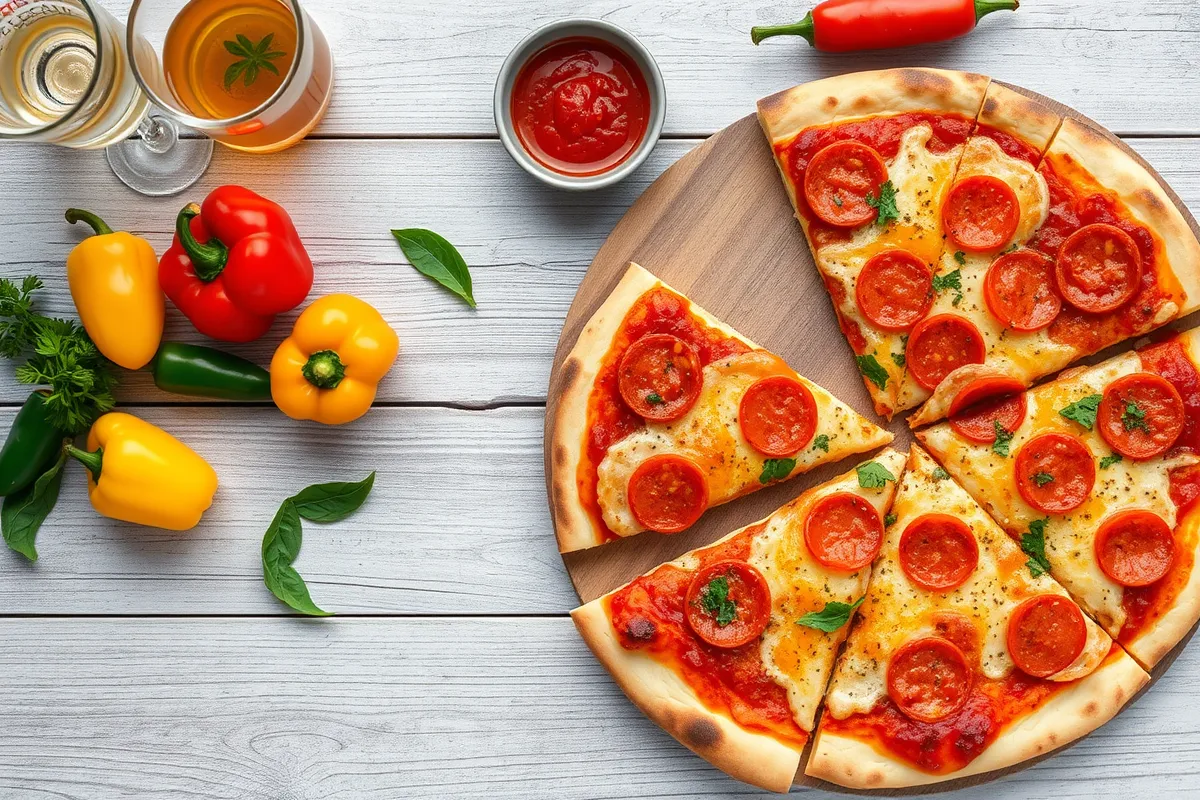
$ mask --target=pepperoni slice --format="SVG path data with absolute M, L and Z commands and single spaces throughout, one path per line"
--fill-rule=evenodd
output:
M 1125 304 L 1134 296 L 1140 283 L 1142 271 L 1141 255 L 1133 239 L 1118 227 L 1102 223 L 1095 223 L 1081 228 L 1066 239 L 1061 246 L 1056 263 L 1056 280 L 1063 299 L 1082 311 L 1096 313 L 1111 311 Z
M 991 314 L 1006 327 L 1025 332 L 1040 330 L 1050 325 L 1061 311 L 1062 303 L 1055 281 L 1054 265 L 1048 257 L 1034 250 L 1020 250 L 1000 257 L 989 267 L 984 280 L 984 297 Z
M 889 697 L 906 716 L 921 722 L 932 723 L 946 718 L 961 709 L 969 697 L 973 680 L 973 674 L 962 651 L 947 639 L 932 636 L 909 641 L 901 646 L 892 656 L 887 669 L 887 687 Z
M 743 561 L 727 560 L 715 562 L 698 571 L 693 578 L 686 595 L 686 616 L 690 627 L 697 636 L 708 644 L 722 648 L 736 648 L 755 640 L 761 635 L 769 620 L 771 609 L 771 598 L 768 584 L 757 568 Z
M 1023 423 L 1027 410 L 1027 401 L 1021 381 L 1003 376 L 987 376 L 973 380 L 962 389 L 951 402 L 948 415 L 951 426 L 962 437 L 975 442 L 989 444 L 996 440 L 996 423 L 1002 429 L 1009 432 L 1015 431 Z
M 1044 594 L 1030 598 L 1018 606 L 1010 617 L 1007 632 L 1007 644 L 1010 655 L 1018 668 L 1032 677 L 1045 678 L 1062 671 L 1075 662 L 1086 646 L 1087 630 L 1082 613 L 1076 605 L 1065 597 L 1055 594 Z
M 1102 570 L 1114 581 L 1124 586 L 1146 586 L 1163 578 L 1170 569 L 1174 557 L 1175 543 L 1172 532 L 1166 521 L 1156 514 L 1146 510 L 1126 510 L 1111 516 L 1102 523 L 1095 538 L 1095 555 Z
M 649 421 L 668 422 L 682 417 L 695 403 L 701 390 L 703 378 L 702 366 L 698 353 L 692 345 L 670 334 L 650 334 L 642 337 L 629 346 L 621 359 L 618 369 L 618 389 L 626 404 L 636 413 Z
M 818 562 L 831 569 L 850 572 L 866 567 L 873 561 L 881 548 L 883 535 L 883 522 L 875 507 L 859 496 L 848 492 L 839 492 L 828 495 L 817 502 L 810 511 L 805 522 L 804 534 L 808 550 Z
M 1014 190 L 1003 180 L 990 176 L 976 175 L 957 181 L 950 190 L 942 208 L 943 226 L 951 240 L 963 250 L 982 251 L 996 249 L 1008 242 L 1016 232 L 1020 216 L 1020 203 Z
M 804 171 L 804 194 L 810 208 L 818 218 L 830 225 L 841 227 L 855 227 L 871 221 L 877 216 L 877 210 L 866 202 L 867 195 L 879 197 L 880 187 L 887 179 L 887 168 L 879 153 L 867 145 L 853 141 L 840 141 L 826 146 L 815 154 Z
M 705 475 L 701 468 L 691 460 L 678 455 L 664 454 L 651 457 L 638 466 L 630 478 L 627 487 L 627 498 L 631 512 L 638 523 L 647 529 L 662 533 L 676 533 L 689 527 L 701 516 L 708 504 L 708 490 Z
M 1029 440 L 1018 451 L 1014 462 L 1015 476 L 1018 490 L 1023 499 L 1036 509 L 1049 514 L 1066 513 L 1082 505 L 1090 495 L 1095 481 L 1095 462 L 1089 449 L 1078 440 L 1062 433 L 1046 433 Z
M 1182 398 L 1172 383 L 1157 374 L 1144 372 L 1124 376 L 1113 381 L 1105 390 L 1098 410 L 1096 425 L 1103 439 L 1118 453 L 1137 461 L 1160 456 L 1172 447 L 1182 432 L 1186 419 L 1186 414 Z
M 926 264 L 910 252 L 898 248 L 879 253 L 867 261 L 860 272 L 856 282 L 856 301 L 864 316 L 876 327 L 890 331 L 906 330 L 927 314 L 933 302 L 932 272 Z
M 899 561 L 902 569 L 912 582 L 929 591 L 948 592 L 963 584 L 976 569 L 979 555 L 976 539 L 969 526 L 958 518 L 943 514 L 926 514 L 913 521 L 905 528 L 899 543 Z
M 956 369 L 968 364 L 983 363 L 985 352 L 984 340 L 977 327 L 967 319 L 953 314 L 941 314 L 924 319 L 913 328 L 906 350 L 906 363 L 910 374 L 921 387 L 931 391 L 948 375 Z
M 772 376 L 756 381 L 747 389 L 740 402 L 738 418 L 743 435 L 753 448 L 768 456 L 787 456 L 798 452 L 812 440 L 817 426 L 817 408 L 813 394 L 803 383 L 786 376 Z

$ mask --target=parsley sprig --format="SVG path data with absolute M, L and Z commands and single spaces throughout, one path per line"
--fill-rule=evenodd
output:
M 1131 432 L 1139 429 L 1148 434 L 1151 432 L 1148 424 L 1146 421 L 1146 414 L 1134 401 L 1128 401 L 1122 416 L 1122 422 L 1125 430 Z
M 878 211 L 876 222 L 881 227 L 887 226 L 890 221 L 898 219 L 900 215 L 896 202 L 897 190 L 890 179 L 880 185 L 878 197 L 873 193 L 868 193 L 865 198 L 866 205 Z
M 705 585 L 701 592 L 700 602 L 703 610 L 715 617 L 718 627 L 724 627 L 732 623 L 737 618 L 737 605 L 729 596 L 729 586 L 728 579 L 722 576 L 714 578 Z

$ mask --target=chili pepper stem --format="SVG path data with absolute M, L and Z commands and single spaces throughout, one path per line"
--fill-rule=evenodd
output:
M 1019 6 L 1019 0 L 974 0 L 976 19 L 977 21 L 986 15 L 994 11 L 1005 10 L 1016 10 Z
M 113 230 L 97 215 L 88 211 L 74 208 L 66 209 L 65 218 L 69 223 L 74 224 L 80 221 L 84 222 L 93 228 L 95 235 L 105 235 L 112 234 Z
M 215 280 L 225 268 L 228 258 L 228 248 L 216 238 L 211 238 L 204 244 L 199 243 L 192 234 L 190 223 L 192 219 L 201 213 L 200 205 L 190 202 L 180 212 L 177 218 L 176 233 L 184 250 L 191 261 L 196 277 L 205 283 Z
M 324 350 L 312 354 L 302 368 L 302 374 L 313 385 L 321 389 L 335 389 L 345 377 L 345 367 L 337 353 L 331 350 Z
M 813 15 L 810 11 L 803 19 L 798 22 L 791 24 L 771 26 L 756 26 L 751 29 L 751 37 L 753 42 L 756 46 L 764 39 L 780 35 L 798 35 L 805 39 L 810 45 L 814 45 L 814 20 Z M 989 2 L 1014 2 L 1017 0 L 977 0 L 977 4 Z
M 93 452 L 80 449 L 71 444 L 67 444 L 65 448 L 68 454 L 84 465 L 92 475 L 94 481 L 99 481 L 101 476 L 103 455 L 103 448 L 100 448 Z

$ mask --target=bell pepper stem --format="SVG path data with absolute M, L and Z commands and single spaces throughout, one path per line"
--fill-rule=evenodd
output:
M 85 466 L 92 475 L 94 480 L 98 482 L 101 476 L 103 455 L 103 449 L 100 448 L 93 452 L 82 450 L 70 444 L 66 444 L 66 452 Z
M 191 261 L 196 277 L 206 284 L 215 280 L 225 268 L 228 258 L 228 248 L 216 238 L 210 238 L 208 242 L 200 244 L 192 234 L 190 223 L 192 219 L 201 213 L 200 205 L 189 203 L 180 212 L 177 218 L 176 233 L 184 250 Z
M 814 22 L 813 15 L 810 11 L 805 17 L 798 22 L 790 24 L 771 26 L 756 26 L 751 29 L 751 37 L 755 46 L 767 38 L 780 35 L 794 35 L 801 36 L 811 45 L 815 46 L 814 37 Z M 977 3 L 992 2 L 1015 2 L 1015 0 L 976 0 Z
M 312 354 L 301 370 L 305 378 L 313 385 L 321 389 L 335 389 L 345 377 L 345 367 L 336 352 L 331 350 L 324 350 Z
M 995 11 L 1004 10 L 1016 10 L 1019 6 L 1019 0 L 974 0 L 976 20 L 977 22 L 986 15 Z
M 105 235 L 112 234 L 113 230 L 96 214 L 88 211 L 74 208 L 66 209 L 65 218 L 71 224 L 82 221 L 89 225 L 94 231 L 95 235 Z

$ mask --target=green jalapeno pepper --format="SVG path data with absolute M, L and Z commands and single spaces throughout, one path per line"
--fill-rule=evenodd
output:
M 46 392 L 34 391 L 17 414 L 3 446 L 0 450 L 0 497 L 12 494 L 28 486 L 48 468 L 61 451 L 64 439 L 68 438 L 67 434 L 50 424 L 45 415 Z
M 190 344 L 168 342 L 162 344 L 150 366 L 157 387 L 168 392 L 184 395 L 243 402 L 271 400 L 270 376 L 266 370 L 242 358 L 211 348 Z

